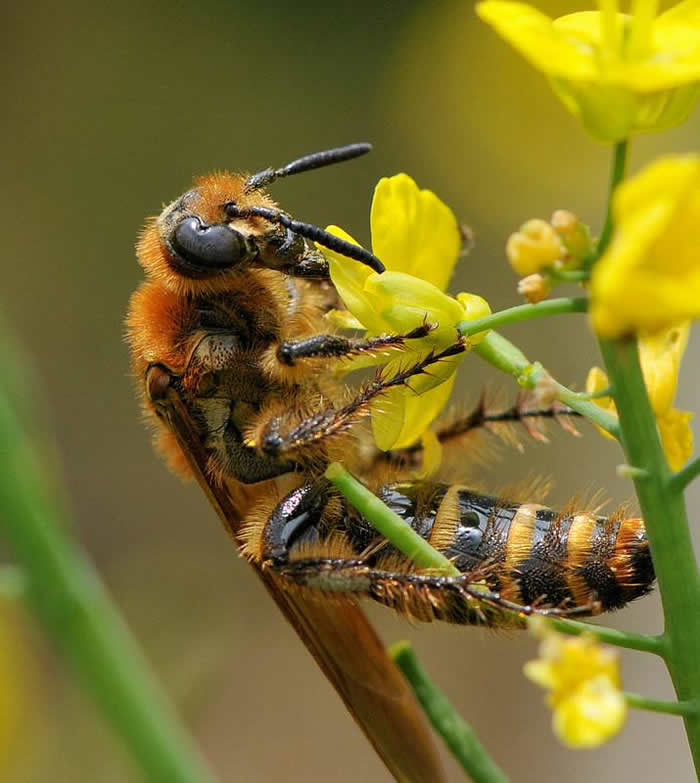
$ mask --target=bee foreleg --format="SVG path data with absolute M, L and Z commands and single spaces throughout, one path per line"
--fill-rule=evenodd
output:
M 282 363 L 291 366 L 299 359 L 316 358 L 347 357 L 356 354 L 384 350 L 402 346 L 407 339 L 420 339 L 430 333 L 432 325 L 425 323 L 405 334 L 393 334 L 365 339 L 349 339 L 339 335 L 321 334 L 299 341 L 282 343 L 277 350 L 277 355 Z
M 267 235 L 267 248 L 260 254 L 260 260 L 265 267 L 277 269 L 291 276 L 314 279 L 329 280 L 330 276 L 328 262 L 321 252 L 299 235 L 289 228 L 285 228 L 281 231 L 274 231 Z

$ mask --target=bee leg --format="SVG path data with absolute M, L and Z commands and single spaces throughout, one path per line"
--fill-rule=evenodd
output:
M 320 521 L 322 512 L 327 501 L 327 490 L 329 482 L 322 480 L 314 483 L 307 483 L 293 490 L 275 507 L 265 525 L 262 541 L 263 561 L 271 560 L 277 563 L 287 562 L 290 548 Z
M 601 610 L 593 604 L 568 608 L 555 606 L 522 605 L 504 598 L 498 593 L 478 583 L 471 583 L 469 574 L 453 577 L 401 571 L 388 571 L 376 568 L 360 558 L 319 558 L 267 561 L 266 566 L 272 568 L 281 576 L 297 586 L 324 592 L 363 595 L 383 605 L 422 621 L 440 620 L 458 624 L 485 624 L 496 627 L 523 627 L 527 619 L 534 615 L 562 618 L 595 614 Z
M 401 335 L 395 334 L 366 339 L 349 339 L 339 335 L 321 334 L 299 341 L 282 343 L 277 350 L 277 355 L 282 363 L 291 366 L 299 359 L 316 358 L 347 357 L 355 354 L 364 353 L 402 346 L 407 339 L 419 339 L 428 335 L 433 328 L 431 324 L 425 323 L 406 334 Z
M 289 276 L 311 279 L 330 280 L 329 265 L 324 255 L 304 239 L 289 228 L 285 228 L 282 232 L 271 233 L 267 238 L 268 245 L 270 250 L 261 254 L 260 260 L 266 267 L 278 269 Z
M 498 435 L 504 436 L 511 432 L 510 427 L 514 425 L 521 425 L 526 433 L 535 440 L 542 442 L 548 441 L 544 425 L 549 421 L 553 421 L 570 434 L 580 436 L 579 432 L 569 419 L 580 415 L 556 400 L 551 406 L 539 407 L 534 404 L 531 395 L 526 393 L 519 396 L 515 404 L 507 408 L 494 410 L 487 407 L 486 400 L 483 394 L 474 409 L 438 428 L 435 433 L 440 444 L 444 446 L 457 446 L 461 439 L 478 430 L 486 429 Z M 376 450 L 372 458 L 374 463 L 393 462 L 410 465 L 417 464 L 423 449 L 422 443 L 417 443 L 409 447 L 397 450 L 385 451 Z
M 290 421 L 283 415 L 277 415 L 258 427 L 258 435 L 252 439 L 252 445 L 262 450 L 267 455 L 278 457 L 288 452 L 315 446 L 320 447 L 317 454 L 308 456 L 323 457 L 323 441 L 346 431 L 361 420 L 369 413 L 371 402 L 393 388 L 407 386 L 410 379 L 426 372 L 427 368 L 447 358 L 460 354 L 466 350 L 466 342 L 460 339 L 439 353 L 431 353 L 387 379 L 380 375 L 360 389 L 355 398 L 340 408 L 327 408 L 309 416 L 304 420 L 290 426 Z

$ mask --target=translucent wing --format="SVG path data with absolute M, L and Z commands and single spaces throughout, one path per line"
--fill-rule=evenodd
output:
M 301 589 L 290 590 L 271 573 L 253 565 L 272 597 L 338 693 L 355 720 L 395 778 L 408 783 L 440 783 L 445 779 L 422 713 L 411 691 L 357 602 L 350 598 L 332 599 Z M 167 388 L 157 402 L 157 407 L 177 439 L 200 485 L 219 515 L 227 531 L 238 545 L 238 535 L 245 509 L 245 490 L 208 482 L 204 468 L 208 457 L 177 388 L 163 380 Z

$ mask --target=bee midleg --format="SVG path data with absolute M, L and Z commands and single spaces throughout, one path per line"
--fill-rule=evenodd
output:
M 291 366 L 299 359 L 318 358 L 345 357 L 357 354 L 402 346 L 407 339 L 419 339 L 429 334 L 432 328 L 430 324 L 425 323 L 405 334 L 391 334 L 365 339 L 350 339 L 339 335 L 321 334 L 299 341 L 281 343 L 277 350 L 277 355 L 281 362 Z
M 410 379 L 425 372 L 428 367 L 446 358 L 465 352 L 466 346 L 464 340 L 459 340 L 452 345 L 437 354 L 430 354 L 392 376 L 386 379 L 379 376 L 373 381 L 365 385 L 350 402 L 339 408 L 330 407 L 319 411 L 305 420 L 286 430 L 287 421 L 284 415 L 274 416 L 259 429 L 260 434 L 255 445 L 270 456 L 280 456 L 287 452 L 321 443 L 325 440 L 344 432 L 357 423 L 369 413 L 371 402 L 392 388 L 407 386 Z
M 568 417 L 578 416 L 577 412 L 558 402 L 546 407 L 538 407 L 528 404 L 528 397 L 524 396 L 513 405 L 507 408 L 496 410 L 487 410 L 483 396 L 475 408 L 442 426 L 438 426 L 435 433 L 439 443 L 446 447 L 459 445 L 460 440 L 479 430 L 488 429 L 498 425 L 521 424 L 527 433 L 537 440 L 542 440 L 545 436 L 538 427 L 538 423 L 545 420 L 555 420 L 565 429 L 574 434 L 579 434 L 573 426 L 567 421 Z M 410 464 L 418 459 L 423 449 L 423 443 L 419 442 L 406 448 L 381 452 L 378 448 L 372 458 L 373 463 L 397 462 Z

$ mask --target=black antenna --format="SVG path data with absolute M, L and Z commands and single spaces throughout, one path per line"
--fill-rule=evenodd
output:
M 281 225 L 293 232 L 352 259 L 362 262 L 380 274 L 385 271 L 385 266 L 378 258 L 364 248 L 344 240 L 314 225 L 295 220 L 286 214 L 275 209 L 261 206 L 239 207 L 230 201 L 224 207 L 228 217 L 235 218 L 261 217 L 272 223 Z
M 245 184 L 245 191 L 250 192 L 266 186 L 280 178 L 326 166 L 352 159 L 368 153 L 373 147 L 368 143 L 356 143 L 345 146 L 306 155 L 278 169 L 269 168 L 249 176 Z

